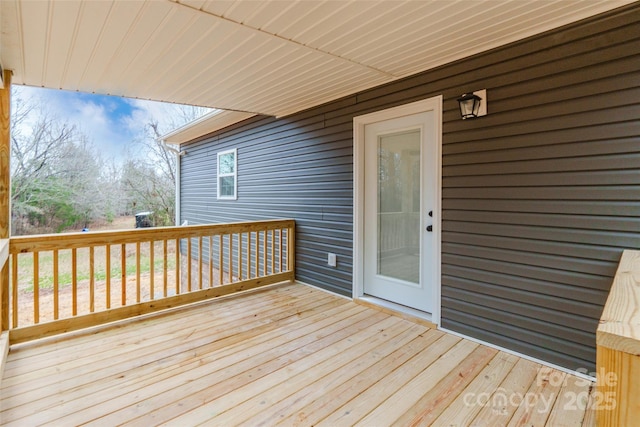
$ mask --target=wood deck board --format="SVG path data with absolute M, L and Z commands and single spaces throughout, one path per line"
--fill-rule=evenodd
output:
M 199 304 L 88 332 L 13 346 L 9 354 L 1 387 L 0 422 L 4 425 L 117 425 L 199 425 L 393 425 L 582 425 L 591 384 L 587 381 L 496 350 L 412 322 L 300 284 L 293 283 L 206 304 Z M 538 397 L 535 405 L 506 405 L 498 407 L 490 400 L 482 405 L 476 397 L 496 398 L 517 393 Z M 581 399 L 571 409 L 573 395 Z
M 77 377 L 65 378 L 61 383 L 68 383 L 70 388 L 64 390 L 65 400 L 55 399 L 49 401 L 44 398 L 40 399 L 32 393 L 20 395 L 20 400 L 16 398 L 14 403 L 29 401 L 29 410 L 35 413 L 54 406 L 61 410 L 74 404 L 73 400 L 82 399 L 82 404 L 89 407 L 93 401 L 97 404 L 112 398 L 119 398 L 125 403 L 129 403 L 125 397 L 127 393 L 135 391 L 148 385 L 155 385 L 156 389 L 163 379 L 178 376 L 183 370 L 196 368 L 214 356 L 220 358 L 240 352 L 245 356 L 268 348 L 257 346 L 262 341 L 267 341 L 272 348 L 287 341 L 278 340 L 280 335 L 291 341 L 298 334 L 297 330 L 282 328 L 283 322 L 271 324 L 255 328 L 264 332 L 256 340 L 250 341 L 250 334 L 234 334 L 225 339 L 219 339 L 201 346 L 191 345 L 192 350 L 188 352 L 180 351 L 170 354 L 166 353 L 159 359 L 152 359 L 149 363 L 143 364 L 139 363 L 128 369 L 126 364 L 130 355 L 119 358 L 121 368 L 104 381 L 97 381 L 91 377 L 82 377 L 80 383 Z M 334 322 L 344 316 L 364 311 L 353 308 L 346 310 L 342 307 L 344 301 L 334 299 L 330 303 L 311 308 L 299 316 L 308 319 L 298 319 L 297 326 L 302 327 L 310 322 L 312 328 L 321 328 L 325 323 Z M 7 419 L 11 419 L 11 410 L 2 413 Z M 266 331 L 267 326 L 271 326 L 274 330 Z M 101 369 L 97 372 L 103 375 L 105 370 Z M 63 389 L 63 385 L 57 384 L 58 389 Z M 315 313 L 316 309 L 325 311 Z M 16 413 L 24 410 L 18 408 Z
M 183 320 L 188 320 L 190 324 L 199 324 L 206 321 L 211 327 L 210 322 L 224 323 L 226 319 L 232 320 L 235 315 L 239 317 L 252 316 L 261 312 L 272 310 L 274 304 L 288 304 L 296 299 L 297 294 L 279 292 L 280 301 L 267 299 L 261 302 L 260 296 L 247 296 L 247 303 L 255 306 L 255 313 L 248 314 L 242 307 L 227 306 L 222 302 L 217 310 L 224 311 L 225 318 L 216 317 L 212 310 L 201 310 L 195 311 L 177 310 L 170 319 L 154 318 L 152 324 L 150 319 L 132 323 L 126 322 L 127 327 L 119 326 L 98 332 L 95 336 L 91 334 L 85 334 L 71 340 L 60 338 L 53 340 L 48 346 L 42 346 L 37 343 L 31 343 L 13 346 L 12 351 L 13 356 L 5 374 L 6 378 L 34 371 L 42 363 L 46 366 L 52 366 L 52 360 L 56 360 L 56 367 L 60 368 L 59 363 L 68 359 L 69 352 L 73 352 L 76 356 L 76 360 L 86 357 L 92 360 L 99 358 L 107 358 L 111 356 L 102 352 L 113 351 L 113 342 L 117 342 L 117 346 L 129 346 L 140 343 L 140 337 L 143 332 L 151 324 L 163 327 L 165 333 L 158 338 L 163 339 L 174 331 L 180 333 L 184 331 Z M 51 350 L 45 352 L 46 347 Z
M 483 346 L 478 346 L 473 352 L 453 369 L 435 386 L 416 401 L 413 406 L 405 411 L 403 415 L 394 422 L 395 425 L 432 425 L 435 419 L 458 397 L 460 392 L 468 385 L 491 360 L 495 356 L 498 351 L 489 347 Z
M 87 406 L 87 412 L 93 412 L 101 408 L 89 405 L 93 399 L 99 396 L 97 404 L 107 409 L 115 404 L 124 407 L 132 403 L 130 394 L 138 394 L 138 401 L 145 397 L 141 392 L 152 393 L 149 397 L 165 390 L 171 390 L 171 382 L 181 378 L 181 373 L 188 380 L 202 372 L 207 374 L 207 362 L 212 359 L 217 361 L 216 366 L 222 368 L 224 361 L 237 362 L 247 357 L 269 351 L 279 345 L 285 344 L 299 335 L 308 336 L 309 332 L 341 319 L 364 311 L 351 309 L 334 312 L 329 306 L 326 313 L 318 313 L 308 318 L 309 326 L 303 327 L 307 322 L 300 321 L 300 334 L 297 330 L 276 327 L 273 334 L 266 333 L 254 339 L 247 336 L 236 345 L 226 345 L 225 340 L 219 340 L 207 345 L 199 347 L 194 346 L 190 353 L 180 352 L 152 360 L 141 368 L 127 369 L 123 366 L 120 373 L 116 372 L 113 377 L 118 383 L 107 390 L 100 390 L 99 395 L 93 393 L 93 389 L 102 385 L 104 381 L 95 381 L 91 378 L 84 379 L 83 383 L 77 384 L 65 394 L 70 398 L 62 402 L 58 401 L 56 406 L 60 411 L 77 404 L 76 399 L 82 398 L 81 404 Z M 81 396 L 76 396 L 71 392 L 79 389 L 90 397 L 89 401 Z M 31 396 L 22 396 L 25 402 L 31 400 Z M 279 340 L 276 334 L 282 335 Z
M 240 317 L 230 316 L 225 312 L 224 319 L 230 321 L 224 330 L 217 330 L 224 322 L 219 323 L 211 321 L 198 324 L 194 324 L 189 320 L 189 332 L 185 335 L 185 325 L 179 326 L 179 332 L 169 330 L 168 325 L 162 325 L 163 334 L 141 340 L 142 331 L 138 331 L 135 344 L 122 347 L 118 340 L 109 351 L 103 351 L 101 347 L 95 358 L 87 357 L 75 357 L 62 363 L 58 362 L 50 367 L 38 370 L 34 369 L 18 377 L 12 377 L 7 380 L 6 386 L 17 386 L 16 391 L 23 392 L 34 390 L 45 393 L 43 386 L 55 383 L 59 388 L 61 385 L 57 377 L 62 374 L 67 382 L 72 381 L 76 377 L 90 375 L 98 366 L 101 373 L 120 372 L 125 362 L 129 360 L 136 366 L 142 366 L 156 360 L 158 352 L 164 352 L 163 357 L 169 357 L 168 351 L 174 354 L 180 354 L 185 351 L 213 341 L 220 341 L 224 344 L 230 344 L 229 340 L 247 331 L 253 332 L 257 331 L 262 332 L 263 323 L 268 320 L 267 327 L 275 327 L 279 318 L 285 319 L 295 317 L 300 307 L 287 307 L 280 312 L 276 312 L 272 306 L 261 320 L 253 314 L 244 314 Z M 324 298 L 320 298 L 316 301 L 310 303 L 314 306 L 304 305 L 307 314 L 312 314 L 317 307 L 327 310 L 332 307 L 322 307 L 325 302 L 332 304 L 343 302 Z M 122 355 L 122 348 L 129 349 L 126 353 Z M 233 323 L 239 319 L 244 321 L 240 323 Z M 37 398 L 31 394 L 30 399 Z M 113 357 L 119 353 L 121 357 Z M 51 382 L 46 381 L 51 378 Z
M 509 373 L 518 360 L 517 356 L 499 352 L 484 368 L 473 380 L 467 387 L 460 391 L 461 396 L 472 396 L 465 399 L 457 399 L 450 404 L 438 417 L 434 422 L 435 425 L 450 426 L 463 426 L 470 425 L 482 408 L 482 405 L 469 405 L 469 402 L 474 403 L 475 399 L 472 397 L 491 395 L 493 392 Z
M 428 347 L 442 336 L 441 332 L 435 330 L 431 330 L 417 336 L 409 343 L 403 347 L 396 348 L 389 356 L 382 358 L 361 373 L 341 382 L 337 387 L 328 390 L 312 402 L 296 412 L 279 414 L 283 425 L 296 425 L 301 426 L 314 425 L 336 411 L 342 406 L 344 402 L 348 402 L 365 391 L 381 378 L 391 374 L 406 362 L 414 357 L 418 353 L 427 351 Z M 340 395 L 340 400 L 334 397 Z
M 69 334 L 74 340 L 68 340 L 69 335 L 63 335 L 46 339 L 48 346 L 43 346 L 38 342 L 30 342 L 12 346 L 12 361 L 17 363 L 21 359 L 28 357 L 31 365 L 37 357 L 48 361 L 59 352 L 65 355 L 71 350 L 77 353 L 85 351 L 89 354 L 98 353 L 90 348 L 103 343 L 109 343 L 116 339 L 121 342 L 127 339 L 134 340 L 139 339 L 139 331 L 146 329 L 150 323 L 156 325 L 163 322 L 170 327 L 174 324 L 179 323 L 180 319 L 193 319 L 197 316 L 215 316 L 212 310 L 190 310 L 191 307 L 179 307 L 171 311 L 170 320 L 156 314 L 134 320 L 120 322 L 99 332 L 98 336 L 88 333 Z M 243 296 L 247 304 L 255 308 L 255 312 L 259 312 L 261 307 L 268 311 L 273 304 L 287 304 L 310 293 L 310 289 L 290 287 L 276 287 L 267 292 L 261 288 Z M 239 312 L 246 314 L 246 309 L 229 301 L 233 297 L 223 297 L 216 302 L 225 313 Z M 91 347 L 86 347 L 90 343 Z
M 283 421 L 288 414 L 297 414 L 305 411 L 309 411 L 327 396 L 345 395 L 336 391 L 346 380 L 360 375 L 366 378 L 370 376 L 363 372 L 368 369 L 373 373 L 378 367 L 378 362 L 389 358 L 396 349 L 411 345 L 417 331 L 421 330 L 420 325 L 413 325 L 402 333 L 387 341 L 382 342 L 379 346 L 367 352 L 361 357 L 351 360 L 346 364 L 339 367 L 321 378 L 312 372 L 306 372 L 302 374 L 306 382 L 305 386 L 296 390 L 288 390 L 294 392 L 276 403 L 270 405 L 266 408 L 262 408 L 261 412 L 244 421 L 244 425 L 273 425 Z M 285 423 L 293 424 L 293 420 Z M 431 331 L 423 331 L 428 334 Z M 377 368 L 372 369 L 372 365 Z
M 372 336 L 357 344 L 350 347 L 344 351 L 324 359 L 312 369 L 305 369 L 300 371 L 295 375 L 288 376 L 267 394 L 259 394 L 225 412 L 221 421 L 229 420 L 233 425 L 243 422 L 252 417 L 262 418 L 262 407 L 267 406 L 272 407 L 279 402 L 288 401 L 291 391 L 310 389 L 310 385 L 318 378 L 325 378 L 331 375 L 335 370 L 353 362 L 363 360 L 380 345 L 409 330 L 409 325 L 398 323 Z M 266 381 L 271 380 L 267 376 Z
M 230 386 L 233 381 L 239 382 L 243 381 L 242 374 L 247 377 L 257 377 L 261 368 L 265 373 L 268 369 L 265 362 L 277 357 L 281 351 L 307 344 L 317 336 L 312 333 L 320 328 L 327 328 L 329 322 L 335 322 L 344 324 L 368 317 L 369 313 L 353 310 L 347 310 L 340 314 L 328 317 L 324 323 L 318 320 L 299 331 L 283 328 L 281 339 L 273 339 L 256 344 L 257 340 L 249 340 L 246 344 L 246 349 L 241 346 L 233 349 L 224 349 L 200 360 L 204 362 L 192 368 L 181 377 L 187 380 L 180 384 L 180 376 L 168 378 L 163 381 L 156 381 L 153 386 L 136 392 L 136 396 L 132 403 L 132 397 L 124 395 L 118 397 L 122 409 L 112 416 L 122 417 L 126 413 L 144 414 L 145 403 L 138 403 L 144 397 L 149 398 L 162 392 L 181 393 L 176 396 L 184 396 L 187 400 L 191 393 L 195 393 L 203 387 L 211 386 L 222 383 L 219 387 L 223 392 Z M 216 360 L 215 366 L 206 366 L 210 359 Z M 151 417 L 161 417 L 161 411 L 155 411 Z M 168 405 L 172 404 L 178 398 L 169 399 Z
M 144 334 L 144 330 L 138 330 L 136 335 L 131 342 L 118 341 L 114 347 L 113 342 L 109 343 L 92 345 L 96 350 L 96 354 L 77 353 L 74 360 L 57 359 L 55 365 L 46 362 L 23 364 L 23 369 L 27 366 L 31 366 L 28 372 L 20 374 L 12 371 L 7 384 L 33 382 L 36 389 L 44 385 L 41 379 L 47 376 L 53 370 L 59 372 L 72 369 L 76 375 L 84 374 L 83 368 L 93 369 L 97 362 L 104 362 L 103 368 L 114 360 L 113 356 L 119 354 L 124 347 L 131 349 L 130 356 L 138 359 L 146 354 L 153 358 L 158 351 L 169 349 L 177 351 L 181 348 L 196 346 L 198 342 L 207 342 L 213 339 L 224 339 L 230 334 L 240 334 L 242 329 L 251 328 L 255 329 L 260 326 L 258 321 L 251 319 L 247 324 L 247 315 L 235 316 L 230 313 L 224 317 L 229 321 L 215 321 L 207 316 L 198 316 L 188 319 L 188 326 L 191 330 L 188 341 L 184 339 L 185 325 L 179 321 L 172 325 L 167 323 L 162 335 L 143 340 L 139 337 Z M 217 328 L 222 328 L 226 324 L 235 325 L 224 329 L 223 335 L 211 336 Z M 292 308 L 281 314 L 284 318 L 293 316 L 296 311 Z M 202 325 L 207 325 L 209 328 L 199 328 L 191 322 L 197 322 Z M 321 300 L 317 303 L 324 302 L 328 300 Z
M 377 332 L 380 327 L 391 326 L 392 319 L 387 319 L 376 314 L 368 317 L 344 328 L 334 330 L 330 333 L 282 355 L 263 364 L 258 360 L 251 364 L 251 369 L 244 372 L 236 372 L 224 382 L 211 387 L 199 389 L 191 395 L 187 392 L 187 397 L 164 408 L 163 418 L 159 418 L 161 411 L 155 411 L 151 418 L 153 423 L 171 421 L 176 425 L 196 425 L 209 419 L 211 413 L 222 414 L 255 395 L 268 392 L 271 386 L 279 384 L 287 379 L 289 374 L 294 375 L 299 372 L 312 367 L 330 354 L 344 350 Z
M 535 399 L 531 398 L 529 405 L 520 405 L 516 410 L 508 425 L 509 427 L 513 427 L 527 425 L 545 425 L 561 388 L 561 384 L 565 381 L 566 374 L 557 375 L 558 382 L 549 377 L 553 370 L 547 368 L 543 368 L 536 377 L 536 379 L 531 385 L 524 396 L 535 396 Z
M 331 347 L 327 347 L 316 353 L 303 358 L 260 379 L 230 393 L 225 394 L 222 398 L 199 407 L 195 410 L 174 419 L 172 423 L 178 425 L 198 425 L 208 421 L 210 408 L 220 407 L 230 409 L 219 413 L 216 421 L 224 425 L 237 425 L 252 416 L 260 414 L 262 406 L 271 405 L 280 401 L 288 396 L 292 389 L 303 389 L 306 385 L 310 374 L 321 376 L 328 374 L 334 369 L 351 360 L 363 357 L 365 353 L 376 347 L 387 334 L 394 336 L 407 329 L 408 325 L 398 322 L 385 325 L 380 322 L 378 330 L 370 329 L 354 334 Z
M 451 335 L 444 335 L 429 347 L 427 351 L 420 352 L 390 374 L 380 379 L 355 398 L 345 404 L 336 411 L 330 414 L 318 424 L 322 426 L 343 425 L 353 425 L 366 416 L 379 405 L 383 404 L 387 398 L 397 392 L 432 363 L 440 358 L 462 340 Z
M 469 357 L 479 345 L 467 340 L 461 340 L 448 352 L 421 372 L 410 381 L 379 405 L 365 417 L 358 422 L 358 425 L 365 426 L 372 425 L 375 423 L 379 423 L 383 425 L 394 425 L 398 417 L 398 413 L 403 414 L 407 413 L 420 399 L 422 393 L 429 392 L 457 366 L 462 363 Z
M 497 386 L 488 398 L 487 405 L 486 403 L 473 421 L 473 425 L 491 427 L 506 426 L 509 422 L 518 408 L 519 399 L 510 400 L 511 395 L 519 398 L 525 394 L 535 379 L 540 367 L 524 359 L 519 359 L 502 383 Z

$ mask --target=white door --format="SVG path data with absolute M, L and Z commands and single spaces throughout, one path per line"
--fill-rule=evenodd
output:
M 437 208 L 438 163 L 437 113 L 432 110 L 366 124 L 364 126 L 364 224 L 363 288 L 364 294 L 369 295 L 433 314 L 436 294 L 435 289 L 438 269 L 437 240 L 434 228 L 434 212 Z

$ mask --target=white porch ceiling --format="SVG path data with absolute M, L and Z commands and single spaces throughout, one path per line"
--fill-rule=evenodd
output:
M 415 0 L 405 1 L 383 0 L 263 0 L 167 0 L 125 1 L 0 0 L 0 60 L 3 68 L 14 70 L 13 83 L 203 106 L 256 114 L 283 116 L 422 71 L 627 4 L 631 0 Z

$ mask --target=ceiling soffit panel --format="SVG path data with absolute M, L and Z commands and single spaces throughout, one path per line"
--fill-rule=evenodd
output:
M 174 61 L 179 61 L 182 53 L 179 46 L 175 46 L 177 39 L 174 38 L 174 33 L 192 27 L 198 30 L 206 30 L 198 26 L 195 17 L 164 3 L 154 4 L 144 3 L 132 26 L 120 43 L 117 52 L 102 71 L 98 79 L 98 83 L 102 88 L 112 84 L 119 93 L 130 93 L 137 85 L 138 91 L 143 92 L 142 84 L 155 84 L 162 75 L 172 64 L 165 64 L 158 62 L 164 57 L 170 58 Z M 113 84 L 114 76 L 126 76 L 126 78 L 120 78 Z M 175 31 L 167 31 L 168 26 L 174 27 Z
M 324 1 L 240 0 L 53 1 L 1 0 L 0 5 L 0 59 L 5 68 L 14 70 L 14 83 L 206 106 L 254 114 L 286 115 L 498 46 L 626 4 L 632 0 L 588 0 L 511 1 L 507 0 L 443 1 L 328 0 Z

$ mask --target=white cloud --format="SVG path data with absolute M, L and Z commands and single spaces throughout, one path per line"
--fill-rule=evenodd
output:
M 140 123 L 144 123 L 157 122 L 161 132 L 166 133 L 183 125 L 187 122 L 207 113 L 212 110 L 207 108 L 194 107 L 167 103 L 135 99 L 129 99 L 125 100 L 132 106 L 133 112 L 127 119 L 128 124 L 131 129 L 137 129 Z
M 105 161 L 112 158 L 119 162 L 123 159 L 127 151 L 133 153 L 137 152 L 135 141 L 148 135 L 145 131 L 145 126 L 151 122 L 158 122 L 160 131 L 164 133 L 185 124 L 185 106 L 149 101 L 87 94 L 83 93 L 26 87 L 15 87 L 16 92 L 23 99 L 34 98 L 40 100 L 50 114 L 57 116 L 61 120 L 76 126 L 80 130 L 94 143 Z M 209 109 L 199 109 L 198 113 L 203 114 Z M 192 109 L 187 108 L 188 113 L 193 113 Z

